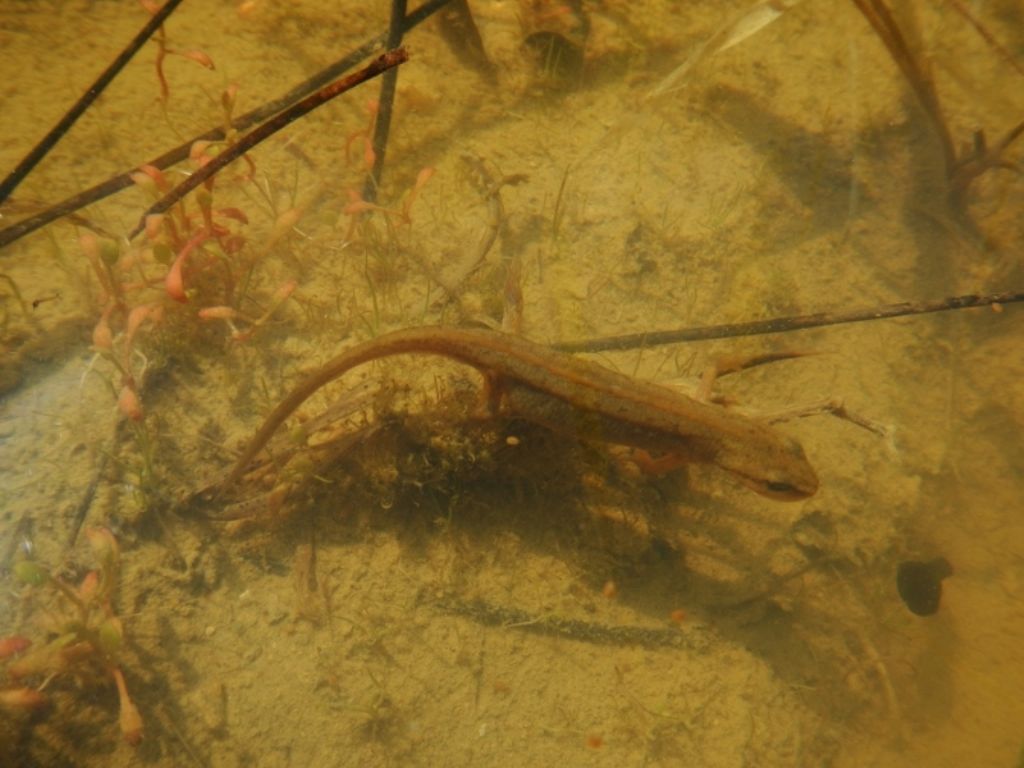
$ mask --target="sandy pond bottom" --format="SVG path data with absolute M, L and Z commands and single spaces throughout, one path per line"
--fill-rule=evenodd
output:
M 399 211 L 424 167 L 434 171 L 403 218 L 381 213 L 355 228 L 345 210 L 363 183 L 359 155 L 372 88 L 339 99 L 254 151 L 255 181 L 238 172 L 217 181 L 215 204 L 245 210 L 243 261 L 254 269 L 243 311 L 256 318 L 289 280 L 296 291 L 247 342 L 196 316 L 212 271 L 191 273 L 198 293 L 186 304 L 169 301 L 152 248 L 126 249 L 153 283 L 128 295 L 165 313 L 143 327 L 133 357 L 146 415 L 142 432 L 117 420 L 117 370 L 89 347 L 106 298 L 79 244 L 83 229 L 60 223 L 0 251 L 2 270 L 36 306 L 27 322 L 4 282 L 0 414 L 0 632 L 45 641 L 67 608 L 46 590 L 23 588 L 8 570 L 27 556 L 77 582 L 94 563 L 76 525 L 110 527 L 122 546 L 120 588 L 113 605 L 126 633 L 118 657 L 146 725 L 139 747 L 119 739 L 116 689 L 102 674 L 60 674 L 44 686 L 52 705 L 30 720 L 0 719 L 0 763 L 22 766 L 650 765 L 735 766 L 1020 766 L 1024 712 L 1024 526 L 1018 513 L 1024 488 L 1024 367 L 1020 309 L 1009 306 L 764 337 L 601 353 L 590 358 L 635 377 L 681 387 L 719 357 L 785 350 L 820 353 L 723 378 L 719 390 L 747 411 L 769 413 L 833 396 L 889 430 L 886 438 L 826 416 L 780 425 L 802 444 L 822 483 L 810 500 L 785 504 L 758 496 L 710 466 L 656 478 L 640 475 L 626 452 L 502 417 L 482 424 L 471 417 L 481 380 L 473 371 L 426 357 L 403 357 L 358 370 L 302 407 L 306 419 L 327 410 L 324 444 L 236 488 L 258 519 L 245 527 L 202 518 L 179 500 L 222 472 L 274 403 L 304 374 L 343 348 L 385 330 L 424 324 L 499 324 L 521 290 L 523 335 L 549 342 L 1020 288 L 1024 189 L 1013 174 L 983 176 L 968 201 L 973 230 L 943 205 L 941 156 L 880 43 L 851 3 L 803 2 L 745 41 L 703 62 L 676 91 L 649 98 L 699 44 L 745 11 L 746 3 L 584 2 L 589 28 L 581 72 L 562 80 L 523 41 L 538 25 L 572 38 L 557 3 L 470 2 L 497 74 L 496 86 L 450 49 L 433 21 L 410 35 L 381 204 Z M 160 109 L 149 46 L 15 196 L 26 205 L 57 200 L 223 121 L 219 93 L 235 81 L 248 109 L 286 89 L 385 27 L 383 6 L 261 3 L 178 11 L 166 28 L 173 47 L 207 51 L 219 68 L 168 58 L 171 99 Z M 134 4 L 0 7 L 1 169 L 11 167 L 145 20 Z M 916 10 L 955 137 L 986 127 L 991 144 L 1024 114 L 1006 66 L 953 11 Z M 896 594 L 897 564 L 941 556 L 953 564 L 937 614 L 914 616 Z M 126 233 L 150 200 L 138 188 L 87 209 L 104 231 Z M 984 21 L 1011 51 L 1024 48 L 1019 7 L 997 1 Z M 295 230 L 274 229 L 285 211 L 302 213 Z

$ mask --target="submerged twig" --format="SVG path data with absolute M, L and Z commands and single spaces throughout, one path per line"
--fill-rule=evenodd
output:
M 6 177 L 0 185 L 0 203 L 4 202 L 18 185 L 58 142 L 95 100 L 180 3 L 182 0 L 167 0 L 133 39 L 58 122 Z
M 780 333 L 811 328 L 985 306 L 995 306 L 1024 301 L 1024 292 L 1006 292 L 981 296 L 973 294 L 926 302 L 906 302 L 844 312 L 830 313 L 826 312 L 739 323 L 735 323 L 632 334 L 581 341 L 555 343 L 553 347 L 566 352 L 593 352 L 631 349 L 684 342 Z
M 114 449 L 108 451 L 100 451 L 99 456 L 95 458 L 90 477 L 89 483 L 76 506 L 70 521 L 70 532 L 65 546 L 68 551 L 74 547 L 82 527 L 94 500 L 101 480 Z M 123 421 L 118 420 L 115 430 L 114 438 L 115 444 L 118 439 Z
M 928 117 L 940 141 L 948 177 L 952 176 L 956 161 L 955 144 L 945 119 L 934 83 L 925 65 L 915 54 L 903 32 L 883 0 L 852 0 L 871 25 L 901 71 Z
M 870 23 L 904 76 L 925 112 L 940 142 L 945 166 L 948 202 L 954 210 L 964 212 L 967 189 L 974 180 L 989 170 L 995 168 L 1018 169 L 1003 158 L 1003 154 L 1024 131 L 1024 121 L 1014 127 L 990 149 L 986 144 L 983 131 L 975 132 L 974 145 L 958 155 L 955 141 L 947 123 L 935 85 L 924 59 L 916 54 L 907 37 L 883 0 L 852 0 L 856 6 Z M 991 44 L 1002 50 L 969 15 L 967 17 Z
M 481 36 L 477 27 L 467 0 L 453 0 L 438 16 L 438 29 L 442 38 L 459 61 L 464 65 L 475 70 L 492 84 L 496 79 L 496 68 L 487 56 Z
M 954 9 L 963 16 L 986 42 L 992 48 L 1020 75 L 1024 76 L 1024 69 L 1011 52 L 1006 49 L 978 19 L 968 7 L 960 0 L 948 0 Z
M 188 158 L 191 147 L 197 141 L 205 140 L 218 142 L 225 139 L 224 126 L 217 126 L 152 159 L 58 203 L 47 210 L 0 230 L 0 249 L 28 234 L 58 219 L 134 185 L 133 176 L 142 164 L 164 169 Z M 290 90 L 286 94 L 232 120 L 232 127 L 241 132 L 279 112 L 291 104 L 335 79 L 382 46 L 386 38 L 386 33 L 372 38 L 348 54 Z M 404 28 L 406 32 L 417 26 L 452 0 L 428 0 L 406 17 Z
M 397 83 L 398 70 L 393 70 L 386 73 L 382 79 L 376 120 L 372 145 L 374 156 L 372 169 L 364 184 L 362 200 L 372 203 L 376 201 L 385 158 Z M 405 21 L 407 0 L 392 0 L 390 21 L 386 47 L 390 49 L 398 48 L 401 44 L 406 30 Z
M 147 217 L 165 212 L 190 192 L 232 162 L 284 127 L 342 93 L 406 61 L 409 55 L 400 48 L 383 54 L 363 69 L 328 85 L 293 105 L 242 137 L 178 185 L 145 212 L 136 226 L 128 236 L 129 241 L 144 229 Z

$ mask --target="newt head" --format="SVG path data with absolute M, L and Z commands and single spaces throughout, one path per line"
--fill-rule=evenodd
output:
M 782 501 L 795 501 L 809 498 L 815 494 L 819 486 L 817 475 L 807 459 L 799 442 L 790 437 L 765 429 L 759 436 L 756 446 L 750 441 L 719 451 L 714 458 L 714 464 L 730 472 L 751 489 L 763 496 Z

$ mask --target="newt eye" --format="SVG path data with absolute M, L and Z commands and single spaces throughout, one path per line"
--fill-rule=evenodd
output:
M 804 499 L 813 494 L 813 490 L 808 490 L 788 482 L 780 481 L 766 481 L 762 483 L 761 492 L 773 498 L 784 501 L 789 500 L 795 501 Z

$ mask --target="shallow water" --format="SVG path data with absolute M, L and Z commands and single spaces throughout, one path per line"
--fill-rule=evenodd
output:
M 16 765 L 708 765 L 1018 765 L 1024 712 L 1024 527 L 1015 513 L 1023 490 L 1021 313 L 1015 304 L 762 336 L 601 352 L 590 359 L 633 376 L 686 388 L 717 360 L 783 351 L 812 353 L 722 377 L 715 390 L 741 411 L 769 415 L 835 397 L 886 435 L 825 415 L 785 421 L 777 429 L 800 441 L 821 482 L 809 500 L 782 503 L 756 494 L 713 465 L 696 464 L 658 478 L 641 474 L 628 451 L 506 417 L 478 419 L 479 374 L 437 358 L 404 356 L 361 367 L 302 406 L 308 442 L 292 424 L 272 445 L 275 458 L 211 505 L 181 501 L 220 477 L 272 407 L 306 374 L 347 346 L 392 329 L 428 324 L 500 326 L 548 343 L 1021 289 L 1024 187 L 1016 174 L 993 170 L 974 182 L 963 208 L 949 207 L 941 147 L 881 43 L 852 3 L 802 2 L 723 51 L 736 19 L 754 20 L 747 3 L 599 2 L 561 11 L 557 3 L 471 2 L 491 68 L 448 46 L 436 19 L 409 33 L 378 204 L 387 209 L 358 219 L 375 82 L 342 96 L 278 133 L 216 179 L 213 218 L 245 241 L 206 241 L 184 268 L 187 302 L 168 297 L 166 255 L 142 237 L 103 264 L 88 261 L 90 228 L 122 238 L 155 197 L 140 186 L 113 196 L 0 250 L 0 269 L 19 289 L 26 311 L 1 282 L 0 519 L 0 635 L 26 636 L 38 647 L 67 627 L 68 603 L 50 588 L 20 586 L 9 570 L 31 558 L 76 585 L 96 563 L 83 531 L 108 526 L 121 544 L 119 588 L 109 607 L 125 628 L 115 655 L 23 680 L 49 697 L 48 709 L 2 724 L 0 756 Z M 221 92 L 238 85 L 236 116 L 277 96 L 387 27 L 385 8 L 262 3 L 181 5 L 166 26 L 168 48 L 209 54 L 215 70 L 173 53 L 163 62 L 169 95 L 162 103 L 150 42 L 2 209 L 4 226 L 225 122 Z M 99 3 L 0 6 L 0 169 L 12 168 L 147 19 L 137 4 Z M 1019 74 L 955 12 L 902 3 L 901 25 L 919 32 L 957 149 L 983 127 L 991 147 L 1024 116 Z M 952 564 L 936 614 L 914 615 L 897 594 L 898 564 L 942 556 Z M 1017 62 L 1024 60 L 1019 4 L 1006 0 L 979 8 L 979 19 Z M 145 724 L 141 745 L 123 743 L 109 662 L 120 666 Z M 204 224 L 193 196 L 178 228 L 195 236 Z M 145 418 L 124 419 L 127 372 Z M 113 352 L 96 354 L 99 324 L 110 326 Z M 130 345 L 126 328 L 131 307 L 147 308 Z M 239 313 L 230 321 L 198 315 L 219 305 Z M 192 164 L 166 173 L 175 184 Z

